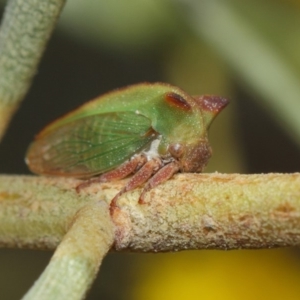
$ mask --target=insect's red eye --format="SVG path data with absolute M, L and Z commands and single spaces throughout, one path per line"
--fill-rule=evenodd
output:
M 170 153 L 173 157 L 178 159 L 182 157 L 184 153 L 185 149 L 185 148 L 182 144 L 178 143 L 174 143 L 176 144 L 171 144 L 168 149 Z
M 165 94 L 165 99 L 168 103 L 184 110 L 190 110 L 191 108 L 190 104 L 181 96 L 178 94 L 172 92 Z

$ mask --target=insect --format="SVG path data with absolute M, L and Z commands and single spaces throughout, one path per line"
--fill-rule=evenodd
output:
M 211 149 L 208 142 L 207 131 L 214 117 L 228 104 L 228 100 L 221 97 L 208 95 L 193 97 L 176 87 L 162 83 L 142 83 L 111 92 L 97 98 L 85 104 L 55 121 L 41 131 L 29 147 L 26 157 L 26 162 L 33 173 L 89 179 L 78 186 L 77 191 L 95 182 L 105 182 L 124 178 L 130 175 L 134 174 L 124 187 L 112 200 L 111 207 L 115 207 L 118 197 L 125 192 L 136 188 L 145 183 L 139 202 L 143 203 L 147 191 L 169 179 L 172 175 L 178 172 L 202 172 L 211 155 Z

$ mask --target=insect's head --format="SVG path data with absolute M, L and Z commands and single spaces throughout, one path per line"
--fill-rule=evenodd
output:
M 207 164 L 212 152 L 207 139 L 204 139 L 195 144 L 182 144 L 178 143 L 169 145 L 169 151 L 173 158 L 174 158 L 179 162 L 180 172 L 195 172 L 199 173 L 203 171 L 204 168 Z
M 207 135 L 207 131 L 213 120 L 220 111 L 228 104 L 228 100 L 218 96 L 205 95 L 193 97 L 194 104 L 198 109 L 201 113 L 204 127 L 201 134 L 203 136 L 199 136 L 190 143 L 185 143 L 177 142 L 169 144 L 168 150 L 172 157 L 176 159 L 179 163 L 180 168 L 181 172 L 202 172 L 204 168 L 207 164 L 210 157 L 211 157 L 212 151 L 208 141 Z

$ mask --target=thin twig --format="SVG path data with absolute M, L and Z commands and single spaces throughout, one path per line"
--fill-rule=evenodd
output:
M 12 116 L 31 85 L 32 79 L 35 74 L 42 55 L 53 30 L 65 2 L 65 0 L 8 0 L 0 30 L 0 141 Z
M 83 299 L 84 296 L 95 278 L 101 263 L 104 257 L 112 245 L 114 237 L 114 228 L 109 215 L 108 209 L 108 205 L 102 201 L 92 205 L 88 205 L 82 208 L 76 215 L 70 229 L 57 249 L 46 269 L 25 296 L 24 299 L 53 299 L 57 300 L 62 299 Z
M 26 295 L 24 299 L 82 299 L 93 280 L 104 256 L 114 245 L 114 249 L 122 251 L 156 252 L 195 249 L 209 249 L 266 248 L 284 246 L 295 246 L 300 244 L 300 174 L 272 174 L 258 175 L 216 174 L 180 174 L 149 192 L 146 196 L 146 204 L 138 204 L 138 198 L 141 191 L 137 189 L 127 193 L 120 198 L 111 217 L 109 213 L 109 202 L 124 184 L 124 181 L 91 185 L 77 193 L 75 188 L 81 181 L 73 179 L 27 176 L 0 176 L 0 245 L 8 247 L 53 248 L 58 247 L 49 264 L 37 282 Z
M 118 207 L 114 211 L 112 219 L 116 227 L 115 246 L 117 250 L 128 251 L 155 252 L 191 249 L 208 249 L 265 248 L 300 245 L 300 174 L 267 174 L 257 175 L 223 174 L 180 174 L 149 192 L 145 199 L 148 204 L 138 205 L 139 189 L 127 193 L 118 200 Z M 0 245 L 8 247 L 53 248 L 58 245 L 77 211 L 84 206 L 102 200 L 108 203 L 126 182 L 122 181 L 91 185 L 77 194 L 74 188 L 80 181 L 71 179 L 28 176 L 0 176 Z

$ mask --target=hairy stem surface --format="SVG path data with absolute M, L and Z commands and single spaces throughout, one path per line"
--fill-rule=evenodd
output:
M 31 84 L 33 77 L 37 71 L 37 67 L 65 2 L 65 0 L 9 0 L 6 7 L 2 23 L 0 29 L 0 140 L 10 120 L 10 119 L 28 90 Z
M 118 207 L 113 212 L 112 219 L 116 227 L 115 236 L 115 249 L 126 251 L 155 252 L 191 249 L 219 249 L 264 248 L 300 245 L 300 174 L 267 174 L 257 175 L 223 174 L 180 174 L 147 193 L 145 198 L 146 204 L 137 204 L 141 190 L 137 189 L 120 197 L 117 203 Z M 108 203 L 124 185 L 126 181 L 119 181 L 111 183 L 94 184 L 76 193 L 75 188 L 81 181 L 71 179 L 27 176 L 0 176 L 0 244 L 4 247 L 24 247 L 53 249 L 61 241 L 77 212 L 86 205 L 96 204 L 100 199 Z

